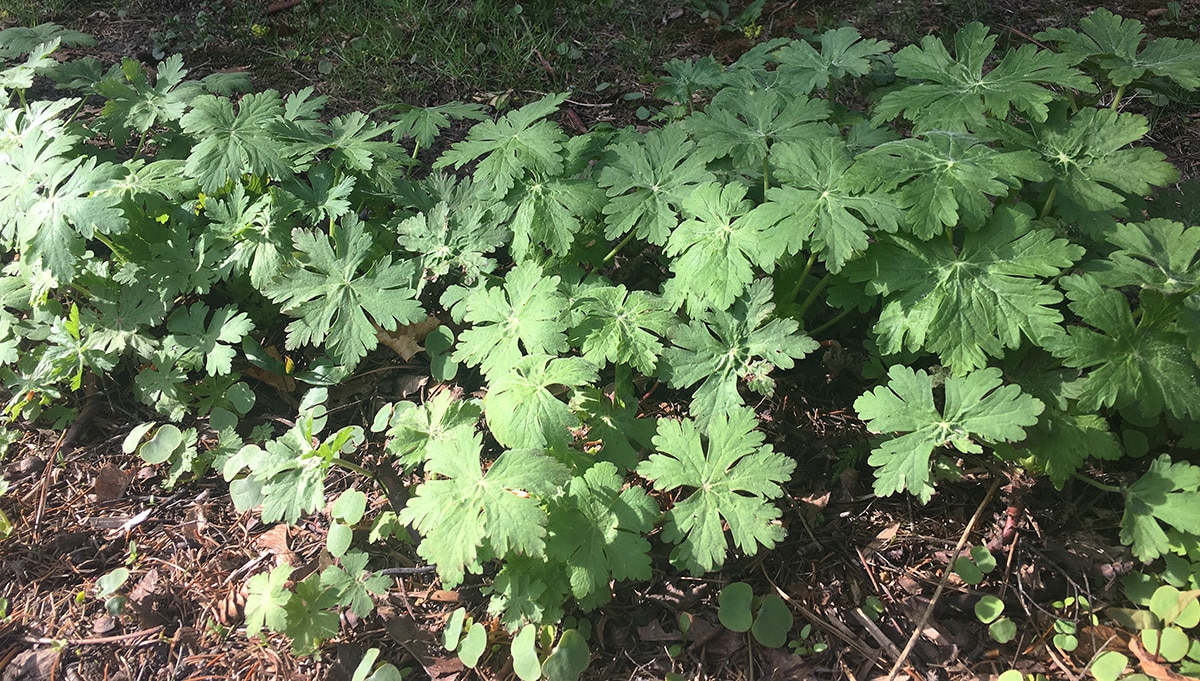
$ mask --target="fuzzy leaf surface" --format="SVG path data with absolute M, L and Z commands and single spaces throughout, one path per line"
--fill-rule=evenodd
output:
M 1200 536 L 1200 515 L 1195 510 L 1200 507 L 1200 468 L 1184 461 L 1174 462 L 1165 453 L 1151 463 L 1149 470 L 1126 490 L 1126 507 L 1121 523 L 1120 539 L 1124 543 L 1131 545 L 1134 556 L 1146 564 L 1170 551 L 1170 544 L 1162 524 L 1194 536 Z
M 1123 408 L 1134 404 L 1145 416 L 1155 416 L 1165 410 L 1179 418 L 1200 418 L 1200 371 L 1188 351 L 1185 336 L 1165 323 L 1169 317 L 1159 308 L 1171 306 L 1151 291 L 1143 292 L 1141 313 L 1136 322 L 1125 297 L 1120 291 L 1104 288 L 1091 276 L 1073 275 L 1061 281 L 1070 300 L 1070 307 L 1089 328 L 1072 325 L 1066 334 L 1049 345 L 1048 349 L 1068 367 L 1090 370 L 1073 385 L 1075 395 L 1084 409 L 1094 410 L 1104 407 Z
M 781 249 L 776 240 L 769 239 L 773 224 L 760 213 L 752 212 L 753 202 L 746 199 L 747 187 L 740 184 L 721 185 L 715 182 L 702 185 L 684 200 L 683 208 L 689 219 L 680 224 L 670 236 L 663 253 L 673 257 L 670 270 L 676 275 L 667 286 L 666 295 L 670 301 L 687 301 L 689 309 L 728 309 L 753 279 L 755 265 L 770 271 Z
M 285 144 L 270 131 L 271 124 L 281 119 L 284 110 L 279 92 L 268 90 L 261 93 L 250 93 L 240 99 L 235 113 L 233 103 L 227 98 L 201 94 L 192 100 L 192 109 L 181 117 L 180 122 L 184 131 L 198 140 L 187 159 L 186 171 L 189 176 L 197 179 L 206 193 L 213 193 L 244 173 L 282 178 L 291 175 L 291 168 L 284 156 Z
M 999 368 L 986 368 L 961 376 L 947 376 L 944 386 L 944 408 L 939 412 L 933 398 L 933 379 L 925 372 L 894 364 L 888 371 L 889 383 L 860 396 L 853 406 L 872 432 L 885 434 L 904 433 L 890 437 L 872 451 L 868 462 L 876 468 L 875 494 L 882 497 L 906 490 L 927 504 L 934 490 L 930 477 L 930 459 L 935 449 L 950 446 L 965 454 L 982 452 L 981 444 L 1019 441 L 1025 437 L 1025 428 L 1035 424 L 1044 408 L 1043 402 L 1023 393 L 1017 385 L 1003 386 Z
M 644 537 L 652 528 L 659 514 L 658 505 L 639 486 L 624 488 L 625 480 L 612 463 L 598 462 L 581 475 L 571 479 L 560 498 L 551 506 L 547 552 L 549 559 L 567 567 L 572 594 L 583 603 L 604 603 L 610 597 L 609 584 L 611 580 L 646 579 L 650 577 L 650 544 Z
M 298 318 L 288 324 L 287 349 L 294 349 L 306 344 L 324 344 L 332 355 L 346 366 L 353 366 L 378 344 L 375 325 L 390 331 L 401 325 L 423 321 L 426 317 L 411 287 L 413 272 L 409 264 L 393 264 L 389 255 L 372 264 L 365 273 L 360 273 L 373 248 L 373 239 L 358 220 L 351 215 L 336 232 L 333 245 L 324 233 L 299 229 L 293 235 L 295 247 L 301 254 L 301 267 L 272 281 L 264 290 L 264 294 L 281 305 L 281 311 Z
M 714 179 L 682 126 L 672 125 L 651 132 L 639 139 L 616 144 L 609 151 L 612 158 L 600 169 L 598 184 L 605 188 L 609 200 L 603 208 L 607 223 L 605 239 L 616 239 L 632 231 L 636 237 L 657 245 L 664 245 L 679 221 L 679 205 L 697 186 Z
M 597 380 L 597 368 L 585 359 L 574 357 L 557 358 L 546 355 L 531 355 L 520 358 L 506 371 L 492 374 L 483 405 L 489 428 L 500 444 L 513 448 L 543 448 L 549 446 L 569 444 L 571 437 L 570 429 L 580 424 L 567 405 L 550 390 L 551 386 L 561 385 L 570 388 L 578 388 Z
M 847 270 L 852 280 L 867 282 L 867 293 L 883 296 L 883 308 L 874 329 L 882 354 L 925 349 L 937 353 L 944 364 L 960 375 L 987 364 L 988 357 L 1001 357 L 1005 349 L 1018 348 L 1023 336 L 1038 344 L 1061 333 L 1061 315 L 1053 306 L 1062 300 L 1062 293 L 1041 279 L 1057 275 L 1083 255 L 1083 249 L 1055 236 L 1052 230 L 1035 228 L 1028 209 L 999 207 L 986 228 L 966 234 L 959 252 L 943 239 L 923 243 L 904 236 L 887 236 Z
M 768 202 L 759 206 L 756 211 L 777 211 L 782 219 L 773 228 L 777 239 L 786 242 L 785 251 L 794 255 L 803 248 L 816 252 L 831 272 L 838 273 L 847 261 L 865 251 L 874 226 L 888 232 L 897 232 L 902 215 L 894 199 L 884 192 L 864 191 L 847 172 L 855 162 L 842 139 L 830 137 L 795 143 L 781 143 L 772 148 L 770 158 L 777 179 L 783 186 L 771 187 L 766 194 Z
M 793 41 L 773 54 L 778 63 L 777 72 L 797 92 L 805 94 L 817 89 L 827 88 L 831 80 L 838 80 L 847 76 L 862 77 L 871 71 L 871 58 L 887 53 L 893 47 L 889 41 L 865 39 L 853 27 L 843 27 L 823 32 L 819 37 L 819 51 L 806 41 Z
M 500 455 L 485 472 L 481 460 L 481 436 L 476 432 L 468 438 L 430 444 L 426 466 L 427 477 L 399 516 L 400 522 L 412 524 L 424 537 L 418 549 L 420 555 L 438 566 L 439 575 L 450 589 L 460 584 L 466 572 L 479 573 L 483 561 L 512 554 L 540 557 L 544 555 L 547 517 L 541 505 L 543 498 L 553 494 L 568 477 L 568 471 L 563 465 L 535 450 L 509 451 Z
M 523 263 L 509 271 L 502 285 L 475 290 L 465 301 L 464 319 L 473 325 L 461 334 L 453 358 L 472 366 L 479 366 L 482 372 L 489 375 L 512 367 L 525 354 L 555 355 L 567 349 L 565 313 L 565 297 L 558 290 L 559 276 L 545 277 L 541 267 L 533 263 Z
M 774 382 L 769 375 L 772 368 L 791 369 L 795 361 L 818 348 L 817 342 L 802 332 L 796 319 L 770 318 L 774 310 L 770 281 L 760 280 L 728 310 L 711 310 L 687 324 L 677 327 L 671 339 L 672 346 L 665 349 L 663 355 L 663 373 L 668 384 L 677 388 L 688 387 L 702 381 L 689 408 L 692 415 L 700 424 L 707 424 L 718 415 L 731 413 L 744 403 L 738 389 L 739 380 L 745 380 L 751 389 L 765 395 L 772 394 Z
M 667 310 L 659 297 L 644 291 L 627 291 L 623 285 L 592 288 L 585 292 L 576 305 L 583 312 L 583 318 L 572 331 L 572 337 L 577 340 L 584 357 L 600 368 L 609 362 L 629 365 L 648 376 L 653 374 L 664 349 L 660 337 L 664 337 L 677 320 L 676 316 Z
M 893 55 L 896 72 L 901 77 L 922 81 L 885 95 L 876 107 L 873 121 L 876 125 L 902 114 L 919 131 L 977 129 L 985 125 L 987 114 L 1004 121 L 1013 107 L 1034 121 L 1046 121 L 1049 103 L 1057 97 L 1049 86 L 1070 88 L 1083 91 L 1095 91 L 1090 78 L 1074 66 L 1073 58 L 1024 45 L 1009 51 L 985 75 L 984 67 L 995 46 L 997 37 L 979 22 L 973 22 L 958 30 L 954 39 L 955 53 L 952 57 L 941 40 L 933 36 L 925 36 L 919 45 L 909 45 Z
M 482 121 L 471 128 L 466 139 L 455 144 L 439 158 L 433 167 L 440 168 L 452 165 L 457 169 L 480 158 L 474 176 L 489 179 L 489 190 L 497 197 L 506 196 L 520 176 L 527 171 L 553 176 L 563 170 L 563 161 L 560 154 L 567 137 L 556 124 L 542 119 L 551 114 L 565 101 L 567 93 L 546 97 L 509 113 L 496 121 Z
M 1036 153 L 1026 150 L 1002 152 L 983 144 L 973 136 L 959 133 L 929 132 L 921 138 L 911 138 L 881 144 L 860 155 L 855 168 L 855 177 L 858 182 L 875 189 L 883 196 L 895 196 L 894 200 L 907 212 L 906 227 L 920 239 L 928 240 L 959 224 L 971 229 L 980 229 L 992 212 L 992 197 L 1000 197 L 1027 181 L 1040 181 L 1049 177 L 1049 169 Z
M 764 444 L 764 435 L 755 429 L 758 422 L 749 408 L 737 408 L 726 414 L 716 415 L 708 427 L 707 448 L 702 443 L 702 431 L 694 421 L 660 419 L 654 445 L 658 451 L 638 466 L 638 474 L 652 481 L 656 490 L 665 491 L 687 488 L 693 490 L 668 510 L 663 540 L 677 544 L 671 555 L 672 563 L 697 575 L 723 566 L 728 551 L 727 526 L 734 545 L 747 555 L 754 555 L 760 546 L 770 549 L 785 536 L 782 526 L 776 523 L 781 511 L 769 501 L 783 494 L 781 485 L 788 480 L 795 466 L 795 461 L 774 451 L 772 447 Z
M 1195 42 L 1168 38 L 1154 39 L 1139 54 L 1139 50 L 1145 38 L 1144 25 L 1139 20 L 1123 18 L 1102 7 L 1078 22 L 1082 32 L 1067 28 L 1051 28 L 1034 35 L 1037 40 L 1057 42 L 1063 53 L 1069 55 L 1077 62 L 1094 58 L 1114 85 L 1124 86 L 1147 75 L 1165 77 L 1190 90 L 1200 86 L 1200 55 Z
M 761 176 L 761 168 L 772 144 L 789 141 L 794 142 L 830 135 L 830 127 L 819 122 L 828 118 L 830 111 L 828 104 L 822 100 L 801 97 L 786 97 L 773 90 L 723 90 L 733 96 L 719 96 L 702 112 L 694 113 L 683 124 L 698 145 L 696 153 L 708 160 L 729 157 L 740 172 L 747 172 L 752 176 Z

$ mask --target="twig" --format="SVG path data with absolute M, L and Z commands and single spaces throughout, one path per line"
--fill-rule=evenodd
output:
M 409 567 L 394 567 L 386 568 L 376 571 L 376 574 L 391 576 L 414 575 L 431 573 L 437 570 L 435 565 L 426 565 L 425 566 Z
M 68 640 L 40 637 L 24 637 L 20 640 L 26 643 L 40 645 L 50 645 L 58 643 L 64 643 L 68 646 L 78 646 L 99 645 L 127 641 L 152 635 L 158 633 L 164 629 L 164 624 L 154 627 L 125 634 L 94 638 Z
M 916 643 L 924 630 L 945 587 L 953 567 L 967 540 L 1000 484 L 1000 478 L 996 478 L 980 503 L 961 535 L 951 555 L 947 566 L 932 597 L 921 616 L 915 628 L 887 677 L 887 681 L 894 681 L 902 668 Z
M 47 459 L 42 478 L 37 507 L 35 512 L 32 530 L 34 543 L 40 542 L 40 528 L 45 509 L 52 474 L 56 461 L 61 453 L 73 447 L 84 431 L 99 412 L 101 404 L 99 399 L 92 396 L 71 425 L 61 436 Z

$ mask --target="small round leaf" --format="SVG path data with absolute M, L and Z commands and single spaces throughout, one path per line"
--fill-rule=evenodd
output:
M 95 583 L 96 593 L 96 597 L 105 597 L 119 589 L 128 579 L 130 574 L 128 568 L 120 567 L 109 572 L 97 579 Z
M 719 594 L 718 599 L 719 607 L 718 616 L 721 623 L 730 630 L 739 633 L 749 631 L 753 624 L 753 616 L 751 610 L 753 598 L 753 589 L 749 584 L 742 582 L 734 582 L 724 587 Z
M 487 646 L 487 631 L 481 623 L 475 622 L 470 628 L 459 646 L 458 657 L 465 666 L 472 668 L 476 666 Z
M 460 607 L 452 613 L 443 632 L 443 644 L 446 649 L 452 651 L 456 650 L 459 644 L 462 633 L 463 625 L 465 621 L 466 612 L 465 608 Z
M 541 668 L 536 649 L 537 625 L 529 624 L 522 628 L 518 634 L 513 638 L 511 645 L 511 652 L 513 671 L 523 681 L 537 681 L 541 675 Z
M 785 602 L 777 595 L 771 594 L 764 597 L 757 616 L 752 627 L 753 636 L 761 644 L 770 648 L 778 648 L 783 646 L 786 642 L 794 621 L 792 613 Z
M 1003 644 L 1012 641 L 1016 636 L 1017 632 L 1017 628 L 1014 622 L 1005 616 L 991 624 L 988 629 L 989 634 L 994 641 Z
M 1005 606 L 1002 600 L 992 595 L 985 595 L 975 605 L 974 610 L 977 617 L 981 623 L 988 624 L 993 622 L 1002 615 Z
M 588 667 L 590 663 L 590 652 L 584 637 L 577 629 L 568 629 L 563 634 L 554 650 L 542 666 L 542 674 L 549 681 L 576 681 Z
M 348 489 L 340 494 L 330 510 L 333 517 L 340 519 L 351 525 L 358 523 L 361 519 L 365 511 L 367 500 L 365 493 L 352 489 Z
M 1116 651 L 1106 651 L 1097 656 L 1092 664 L 1090 672 L 1097 681 L 1116 681 L 1123 673 L 1128 664 L 1128 657 Z
M 1158 630 L 1151 629 L 1142 631 L 1142 642 L 1147 651 L 1151 653 L 1156 653 L 1171 663 L 1178 662 L 1186 656 L 1190 643 L 1188 636 L 1183 630 L 1173 626 Z
M 983 574 L 973 561 L 968 556 L 961 556 L 954 561 L 953 570 L 966 584 L 973 585 L 977 585 L 983 580 Z
M 972 560 L 982 573 L 987 574 L 993 571 L 997 564 L 995 558 L 985 546 L 975 546 L 970 549 L 970 555 Z
M 158 464 L 167 461 L 171 455 L 183 446 L 183 435 L 179 428 L 171 424 L 165 424 L 155 432 L 151 439 L 141 446 L 138 451 L 139 456 L 148 464 Z
M 149 431 L 158 424 L 155 422 L 147 422 L 139 425 L 132 429 L 123 441 L 122 450 L 125 454 L 132 454 L 141 444 L 142 440 Z
M 333 522 L 330 526 L 327 535 L 327 549 L 331 555 L 341 558 L 349 548 L 352 542 L 353 536 L 353 531 L 350 526 L 340 522 Z

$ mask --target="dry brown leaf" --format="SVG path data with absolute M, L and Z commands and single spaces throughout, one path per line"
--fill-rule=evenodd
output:
M 288 547 L 288 528 L 287 524 L 279 523 L 259 536 L 256 541 L 256 546 L 276 556 L 276 566 L 285 565 L 293 566 L 297 565 L 297 558 L 293 551 Z
M 429 315 L 425 321 L 398 327 L 395 331 L 377 329 L 377 338 L 380 343 L 390 348 L 395 352 L 405 361 L 411 360 L 413 356 L 425 349 L 419 344 L 432 331 L 440 326 L 440 322 L 435 316 Z
M 1161 681 L 1200 681 L 1195 678 L 1177 673 L 1160 662 L 1157 656 L 1150 654 L 1144 647 L 1138 637 L 1134 637 L 1129 640 L 1128 647 L 1139 660 L 1142 670 L 1146 674 Z
M 428 631 L 422 628 L 409 616 L 397 613 L 390 608 L 381 607 L 378 611 L 384 622 L 384 626 L 390 637 L 401 645 L 421 666 L 432 681 L 455 681 L 464 675 L 465 668 L 455 655 L 447 654 L 445 650 Z
M 862 554 L 864 559 L 884 548 L 896 535 L 901 523 L 894 523 L 877 534 L 875 538 L 863 549 Z
M 127 490 L 131 480 L 131 474 L 108 462 L 101 467 L 96 476 L 89 498 L 93 501 L 102 503 L 122 498 Z

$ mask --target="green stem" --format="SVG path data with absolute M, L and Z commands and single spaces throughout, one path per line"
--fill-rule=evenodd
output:
M 373 480 L 377 477 L 372 472 L 359 465 L 338 457 L 333 457 L 331 461 L 333 464 L 359 474 L 369 479 Z
M 630 231 L 603 259 L 603 262 L 607 263 L 612 261 L 615 257 L 634 237 L 634 232 Z
M 1045 219 L 1048 215 L 1053 205 L 1053 203 L 1056 197 L 1057 189 L 1057 184 L 1052 187 L 1040 212 L 1038 219 Z
M 629 366 L 623 363 L 618 363 L 614 365 L 614 401 L 617 407 L 622 409 L 626 408 L 624 397 L 628 395 L 633 395 L 633 391 L 632 372 Z
M 808 332 L 809 337 L 814 337 L 833 327 L 851 313 L 855 309 L 852 307 L 843 310 L 831 319 Z
M 797 280 L 786 300 L 789 302 L 796 299 L 808 277 L 816 261 L 817 254 L 813 251 L 810 255 L 803 270 Z
M 766 195 L 770 185 L 769 182 L 769 167 L 768 158 L 764 157 L 762 164 L 763 182 L 763 200 L 766 201 Z
M 1082 474 L 1075 472 L 1071 476 L 1101 491 L 1112 493 L 1124 493 L 1120 487 L 1104 484 Z
M 815 302 L 820 293 L 826 288 L 831 280 L 831 275 L 827 274 L 820 279 L 816 285 L 801 304 L 799 311 L 799 316 L 802 320 L 810 306 Z
M 145 129 L 139 139 L 137 147 L 133 156 L 134 159 L 138 158 L 141 154 L 148 136 L 149 128 Z
M 1118 111 L 1124 92 L 1126 88 L 1126 85 L 1119 85 L 1114 97 L 1111 107 L 1112 111 Z

